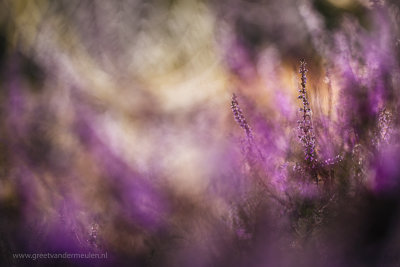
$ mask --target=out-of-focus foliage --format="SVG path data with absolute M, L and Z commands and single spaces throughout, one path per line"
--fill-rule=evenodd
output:
M 8 0 L 0 4 L 0 266 L 7 266 L 395 266 L 400 263 L 398 254 L 400 233 L 399 192 L 399 86 L 400 4 L 396 1 L 334 0 L 234 0 L 202 1 L 198 0 L 148 1 Z M 65 253 L 109 253 L 106 260 L 63 259 L 17 260 L 12 253 Z M 307 60 L 307 75 L 303 65 L 299 74 L 300 59 Z

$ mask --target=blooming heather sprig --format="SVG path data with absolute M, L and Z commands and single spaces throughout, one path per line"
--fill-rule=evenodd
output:
M 312 123 L 311 110 L 307 95 L 306 86 L 306 80 L 307 82 L 306 74 L 307 70 L 305 61 L 301 60 L 299 72 L 301 75 L 301 88 L 299 91 L 300 95 L 297 97 L 302 100 L 302 106 L 299 110 L 301 113 L 301 120 L 298 121 L 299 138 L 304 148 L 305 160 L 311 169 L 315 169 L 317 161 L 316 157 L 315 146 L 315 136 Z
M 247 137 L 248 137 L 249 141 L 253 140 L 253 136 L 252 131 L 244 116 L 237 100 L 237 96 L 233 93 L 232 97 L 231 106 L 232 111 L 235 119 L 239 126 L 244 129 L 245 132 Z

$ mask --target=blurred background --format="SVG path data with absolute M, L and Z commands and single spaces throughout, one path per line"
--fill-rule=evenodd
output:
M 340 121 L 340 115 L 335 108 L 338 102 L 341 70 L 336 66 L 349 47 L 340 43 L 355 45 L 348 54 L 357 73 L 363 73 L 357 53 L 365 52 L 367 38 L 377 50 L 390 53 L 393 62 L 398 60 L 399 28 L 395 22 L 400 18 L 399 3 L 395 1 L 341 0 L 224 0 L 214 1 L 180 0 L 60 1 L 38 0 L 7 0 L 0 3 L 0 253 L 3 266 L 17 266 L 33 262 L 20 262 L 12 258 L 12 253 L 62 251 L 109 251 L 111 264 L 126 264 L 133 262 L 140 266 L 224 266 L 214 258 L 230 247 L 226 243 L 231 233 L 223 229 L 233 201 L 242 194 L 241 163 L 239 143 L 243 136 L 230 111 L 231 93 L 239 94 L 244 112 L 256 129 L 281 129 L 289 136 L 296 122 L 299 59 L 304 58 L 308 61 L 308 83 L 315 116 Z M 271 135 L 275 146 L 283 151 L 292 144 Z M 376 11 L 386 5 L 388 22 L 383 23 Z M 59 266 L 84 264 L 78 261 L 58 261 Z M 53 266 L 54 262 L 42 261 L 36 266 Z

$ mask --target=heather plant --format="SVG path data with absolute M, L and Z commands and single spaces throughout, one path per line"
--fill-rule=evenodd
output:
M 318 183 L 317 173 L 316 172 L 317 158 L 315 148 L 316 150 L 315 137 L 313 128 L 312 117 L 312 113 L 308 99 L 307 95 L 306 86 L 306 80 L 307 82 L 306 74 L 307 70 L 306 67 L 306 63 L 303 59 L 300 64 L 301 84 L 301 88 L 299 91 L 300 95 L 298 97 L 302 102 L 302 106 L 299 110 L 301 113 L 301 120 L 298 121 L 299 134 L 299 138 L 303 146 L 304 150 L 305 161 L 312 178 Z
M 305 60 L 301 60 L 299 69 L 300 77 L 300 88 L 298 97 L 301 101 L 300 118 L 297 122 L 298 136 L 303 152 L 303 157 L 298 157 L 297 162 L 292 163 L 293 170 L 289 172 L 284 170 L 290 165 L 291 158 L 285 158 L 285 162 L 279 169 L 278 174 L 271 172 L 267 162 L 263 163 L 257 175 L 264 182 L 258 185 L 267 189 L 262 193 L 249 192 L 253 199 L 251 203 L 257 203 L 261 206 L 263 201 L 275 203 L 281 211 L 279 217 L 288 216 L 292 223 L 291 227 L 295 237 L 292 244 L 296 247 L 324 229 L 324 224 L 332 218 L 330 214 L 341 208 L 343 201 L 359 201 L 359 195 L 368 185 L 368 169 L 374 169 L 377 163 L 372 163 L 381 152 L 384 145 L 388 143 L 392 134 L 392 114 L 384 107 L 376 114 L 377 118 L 374 122 L 375 126 L 369 126 L 368 139 L 367 143 L 357 143 L 357 136 L 353 137 L 352 151 L 348 152 L 344 143 L 335 150 L 340 153 L 333 157 L 327 158 L 320 157 L 317 152 L 317 138 L 314 131 L 312 116 L 312 109 L 308 99 L 309 95 L 306 90 L 307 72 Z M 236 213 L 236 217 L 233 220 L 235 229 L 241 239 L 251 240 L 256 233 L 249 234 L 249 229 L 243 226 L 253 220 L 252 225 L 258 224 L 247 214 L 254 214 L 254 207 L 250 209 L 247 199 L 241 205 L 241 211 Z M 233 108 L 233 113 L 237 122 L 245 131 L 250 128 L 240 109 L 240 120 L 237 111 Z M 278 177 L 284 177 L 285 186 L 283 190 L 272 190 L 272 181 Z M 387 188 L 388 182 L 376 182 L 378 187 Z M 233 100 L 238 107 L 237 97 L 234 93 Z M 253 177 L 254 173 L 250 171 L 245 176 Z M 258 139 L 254 139 L 252 134 L 251 140 L 257 143 Z M 335 124 L 335 121 L 324 125 Z
M 246 120 L 244 116 L 237 100 L 237 97 L 234 93 L 232 96 L 231 108 L 235 119 L 239 126 L 244 130 L 249 142 L 251 142 L 253 138 L 251 129 Z
M 399 125 L 400 95 L 400 3 L 394 0 L 378 1 L 284 0 L 154 1 L 136 0 L 106 1 L 33 1 L 13 0 L 0 3 L 0 266 L 356 266 L 396 266 L 400 264 L 400 167 Z M 13 253 L 90 253 L 108 253 L 108 260 L 76 259 L 16 259 Z

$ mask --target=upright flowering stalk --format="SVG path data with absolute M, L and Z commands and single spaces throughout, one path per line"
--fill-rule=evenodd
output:
M 232 97 L 231 106 L 232 111 L 235 119 L 239 126 L 244 130 L 249 141 L 252 141 L 253 139 L 252 131 L 244 116 L 237 100 L 237 96 L 233 93 Z
M 316 166 L 317 162 L 315 148 L 315 137 L 312 123 L 311 110 L 307 95 L 306 86 L 306 74 L 307 70 L 305 61 L 301 60 L 299 72 L 301 75 L 301 87 L 299 91 L 300 95 L 297 97 L 302 100 L 302 106 L 299 110 L 301 114 L 301 120 L 298 121 L 299 138 L 304 148 L 305 160 L 307 164 L 310 169 L 312 177 L 318 182 L 316 172 Z

